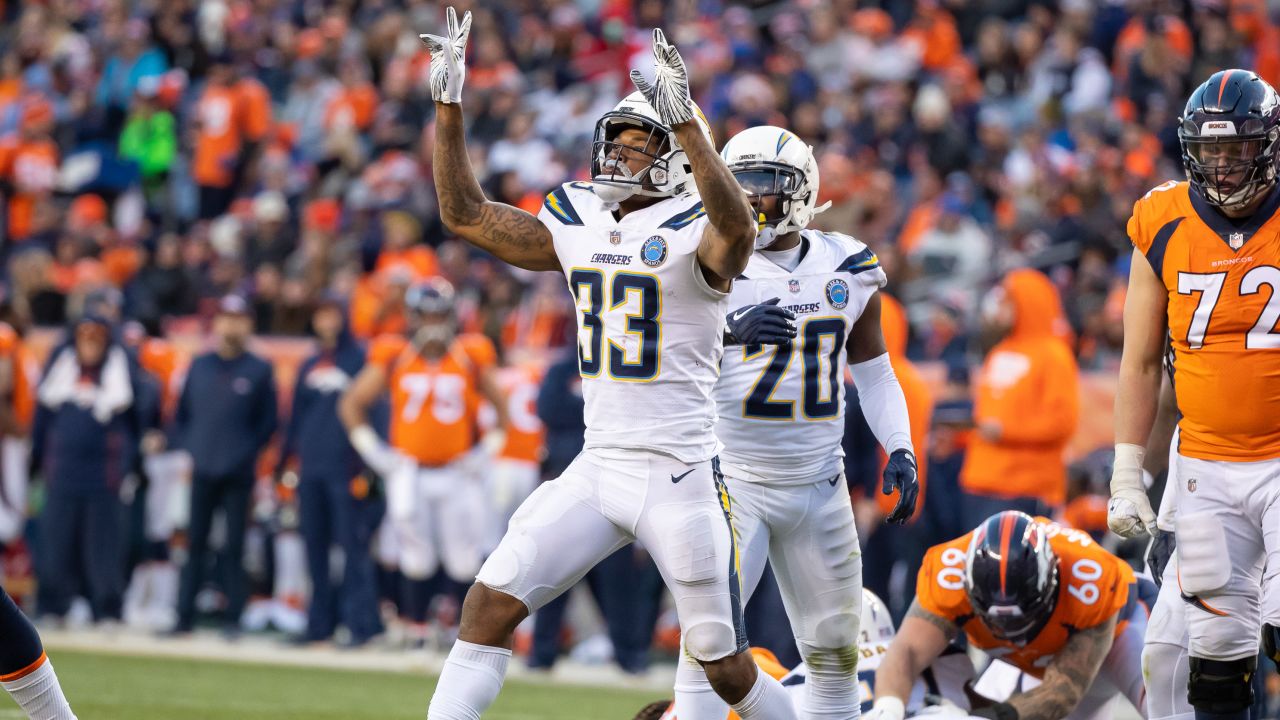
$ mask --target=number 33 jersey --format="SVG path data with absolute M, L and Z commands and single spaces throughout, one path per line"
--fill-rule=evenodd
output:
M 753 253 L 743 277 L 736 280 L 729 303 L 732 312 L 779 297 L 778 305 L 796 314 L 797 336 L 790 346 L 737 346 L 727 348 L 714 394 L 720 419 L 716 432 L 725 444 L 721 462 L 735 465 L 735 477 L 774 484 L 798 484 L 830 479 L 841 472 L 843 452 L 846 344 L 851 330 L 873 295 L 887 280 L 875 254 L 862 243 L 845 235 L 807 230 L 801 232 L 801 260 L 793 271 L 787 271 L 759 252 Z
M 718 452 L 711 392 L 718 375 L 728 295 L 710 287 L 697 260 L 697 250 L 708 221 L 699 197 L 689 193 L 663 200 L 617 219 L 588 183 L 573 181 L 548 194 L 538 216 L 552 233 L 554 248 L 577 306 L 579 368 L 583 382 L 587 448 L 620 448 L 662 452 L 686 463 L 705 461 Z
M 1247 462 L 1280 457 L 1280 331 L 1276 327 L 1280 314 L 1280 218 L 1275 217 L 1280 191 L 1274 191 L 1252 218 L 1238 223 L 1226 219 L 1182 182 L 1168 182 L 1153 189 L 1136 202 L 1128 227 L 1128 236 L 1166 286 L 1168 297 L 1168 328 L 1172 347 L 1171 364 L 1181 428 L 1180 455 L 1206 460 Z
M 1087 533 L 1062 526 L 1040 516 L 1035 520 L 1043 525 L 1058 562 L 1058 596 L 1054 610 L 1044 628 L 1025 646 L 1017 646 L 994 636 L 975 614 L 964 588 L 966 555 L 973 535 L 972 531 L 955 540 L 935 546 L 926 553 L 917 580 L 917 601 L 922 609 L 952 622 L 965 632 L 970 643 L 993 657 L 1000 659 L 1040 679 L 1045 669 L 1074 633 L 1101 624 L 1117 613 L 1121 613 L 1115 632 L 1118 637 L 1123 631 L 1130 612 L 1139 610 L 1135 574 L 1128 564 L 1100 547 Z

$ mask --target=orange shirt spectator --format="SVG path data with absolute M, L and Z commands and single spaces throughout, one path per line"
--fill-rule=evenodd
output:
M 39 201 L 51 195 L 55 185 L 60 159 L 58 148 L 49 135 L 54 121 L 54 107 L 40 97 L 27 101 L 22 113 L 19 133 L 0 142 L 0 179 L 10 186 L 8 194 L 8 236 L 14 240 L 24 240 L 34 232 L 35 216 Z
M 439 267 L 435 252 L 427 246 L 420 244 L 422 235 L 421 225 L 411 214 L 401 211 L 391 211 L 382 215 L 383 245 L 374 271 L 381 273 L 395 267 L 405 267 L 414 282 L 420 281 L 439 274 Z
M 236 179 L 236 174 L 245 143 L 259 142 L 267 136 L 271 126 L 271 107 L 268 92 L 258 81 L 246 78 L 233 83 L 230 68 L 224 64 L 218 64 L 211 68 L 209 82 L 197 104 L 195 113 L 197 130 L 192 175 L 199 185 L 222 188 L 231 186 Z
M 975 431 L 961 473 L 961 487 L 969 493 L 994 498 L 1035 498 L 1050 508 L 1062 508 L 1066 493 L 1066 470 L 1062 453 L 1076 428 L 1079 411 L 1079 383 L 1077 365 L 1062 335 L 1062 310 L 1057 291 L 1046 276 L 1034 270 L 1022 269 L 1009 273 L 990 297 L 986 321 L 1007 332 L 1006 337 L 991 349 L 975 382 Z

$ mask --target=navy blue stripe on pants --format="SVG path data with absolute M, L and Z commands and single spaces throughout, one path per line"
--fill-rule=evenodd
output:
M 214 511 L 220 507 L 224 512 L 227 532 L 224 552 L 226 560 L 222 588 L 227 598 L 227 606 L 224 621 L 228 624 L 237 624 L 246 601 L 247 580 L 243 560 L 245 538 L 253 476 L 249 474 L 222 477 L 194 476 L 191 491 L 191 508 L 188 534 L 189 540 L 187 561 L 182 570 L 178 604 L 178 630 L 190 630 L 195 619 L 195 598 L 204 582 L 208 558 L 208 543 Z

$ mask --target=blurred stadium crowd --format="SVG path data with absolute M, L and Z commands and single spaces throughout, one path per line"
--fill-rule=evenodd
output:
M 754 124 L 784 125 L 813 145 L 821 166 L 821 201 L 834 204 L 814 225 L 854 235 L 876 250 L 904 309 L 901 360 L 925 363 L 929 440 L 927 521 L 900 532 L 878 529 L 875 502 L 860 502 L 869 585 L 902 611 L 919 552 L 962 531 L 948 503 L 962 492 L 966 448 L 988 419 L 1008 425 L 1041 408 L 972 405 L 988 340 L 981 331 L 984 301 L 1015 267 L 1040 270 L 1057 293 L 1034 311 L 1053 315 L 1081 370 L 1115 371 L 1129 247 L 1124 228 L 1134 200 L 1163 180 L 1181 178 L 1175 122 L 1187 92 L 1218 68 L 1248 67 L 1280 83 L 1280 8 L 1255 0 L 982 0 L 721 2 L 714 0 L 509 0 L 468 3 L 479 29 L 467 64 L 471 159 L 490 197 L 536 212 L 549 188 L 586 176 L 594 121 L 630 89 L 627 70 L 649 64 L 649 30 L 660 25 L 686 55 L 695 98 L 714 126 L 717 143 Z M 202 351 L 206 322 L 217 314 L 249 317 L 258 336 L 307 336 L 316 312 L 339 307 L 360 341 L 405 329 L 404 294 L 414 282 L 443 275 L 459 290 L 462 327 L 492 339 L 502 365 L 544 372 L 572 349 L 573 307 L 558 275 L 516 272 L 449 239 L 437 216 L 430 169 L 433 109 L 425 84 L 431 59 L 416 35 L 441 25 L 442 5 L 421 0 L 54 0 L 26 2 L 0 1 L 0 182 L 4 317 L 17 334 L 4 350 L 17 369 L 6 432 L 20 454 L 59 341 L 48 328 L 81 327 L 83 317 L 112 326 L 111 342 L 169 339 L 179 349 L 144 370 L 161 375 L 153 416 L 172 418 L 189 357 Z M 1069 474 L 1059 458 L 1076 428 L 1072 410 L 1043 458 L 1064 481 L 1044 490 L 1026 486 L 1043 508 L 1102 533 L 1107 458 L 1078 452 Z M 854 418 L 847 443 L 854 498 L 865 495 L 858 478 L 876 478 L 877 448 Z M 281 367 L 295 368 L 308 340 L 254 346 Z M 52 487 L 29 501 L 41 529 L 72 521 L 50 516 Z M 264 510 L 249 525 L 268 540 L 293 526 Z M 30 531 L 36 572 L 74 572 L 75 558 L 47 571 L 39 532 Z M 52 581 L 61 592 L 90 596 L 91 572 Z M 276 550 L 258 550 L 252 575 L 270 581 Z M 121 616 L 120 597 L 93 605 L 98 620 Z M 279 376 L 282 429 L 288 425 L 291 382 Z M 551 372 L 547 392 L 568 398 L 572 380 Z M 215 534 L 224 548 L 245 523 L 228 521 Z M 128 520 L 114 527 L 120 548 L 135 547 Z M 22 572 L 10 531 L 9 584 Z M 529 461 L 557 455 L 552 437 Z M 611 577 L 633 578 L 633 557 Z M 629 611 L 659 616 L 654 602 Z M 303 634 L 305 621 L 276 623 Z M 61 596 L 45 612 L 67 613 Z M 596 597 L 611 603 L 607 578 Z M 276 463 L 257 459 L 269 479 Z M 520 395 L 531 411 L 536 391 Z M 1097 422 L 1086 405 L 1080 423 Z M 1061 381 L 1075 388 L 1075 367 Z

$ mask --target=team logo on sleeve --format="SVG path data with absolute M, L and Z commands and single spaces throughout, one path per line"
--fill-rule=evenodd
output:
M 836 309 L 842 309 L 847 306 L 849 299 L 849 286 L 843 279 L 835 278 L 828 282 L 825 288 L 826 299 L 831 306 Z
M 643 244 L 640 255 L 642 262 L 651 267 L 656 267 L 662 264 L 666 260 L 668 252 L 667 243 L 665 239 L 659 235 L 654 235 L 647 239 Z

